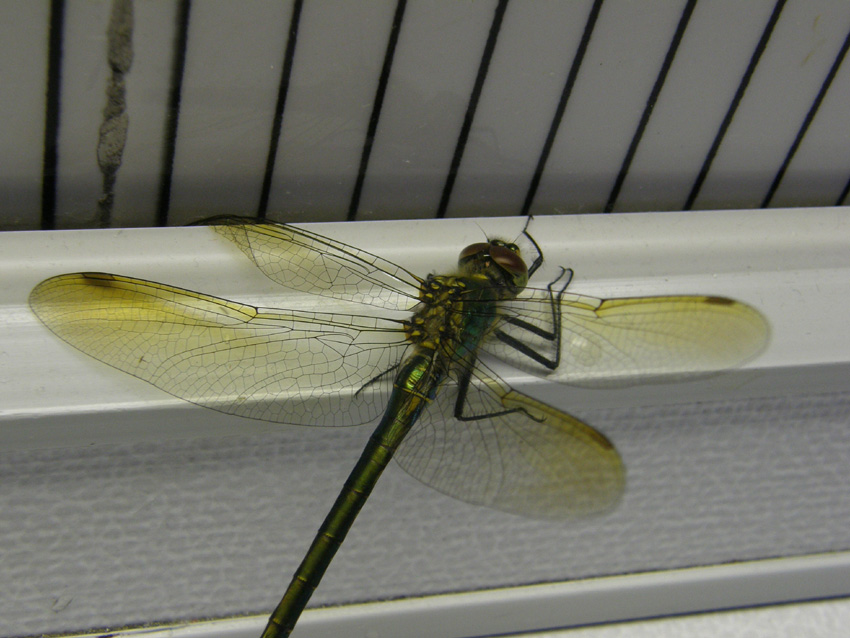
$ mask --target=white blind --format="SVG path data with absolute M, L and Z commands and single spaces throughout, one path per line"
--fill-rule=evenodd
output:
M 799 206 L 830 206 L 845 202 L 850 178 L 850 70 L 844 60 L 850 38 L 850 8 L 844 0 L 643 0 L 416 2 L 378 0 L 368 3 L 254 0 L 236 3 L 223 0 L 153 2 L 44 1 L 0 5 L 0 131 L 2 222 L 7 229 L 180 224 L 214 213 L 258 214 L 291 221 Z

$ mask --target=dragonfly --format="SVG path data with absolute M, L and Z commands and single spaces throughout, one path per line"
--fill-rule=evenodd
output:
M 494 359 L 569 384 L 603 387 L 711 373 L 740 365 L 758 355 L 766 346 L 769 332 L 766 320 L 756 309 L 732 299 L 705 295 L 652 296 L 602 299 L 567 292 L 574 271 L 562 268 L 557 279 L 537 289 L 527 285 L 543 262 L 543 253 L 526 226 L 515 241 L 488 239 L 462 249 L 455 273 L 420 276 L 381 257 L 302 227 L 236 217 L 208 219 L 211 229 L 237 246 L 269 280 L 286 288 L 327 298 L 312 307 L 343 305 L 345 312 L 265 308 L 128 276 L 93 272 L 63 274 L 43 281 L 33 289 L 28 302 L 47 329 L 78 350 L 184 400 L 231 415 L 285 424 L 328 427 L 378 423 L 262 635 L 267 638 L 288 636 L 377 481 L 392 458 L 411 476 L 446 495 L 477 505 L 529 517 L 560 520 L 612 511 L 625 492 L 625 468 L 619 453 L 606 436 L 578 418 L 515 390 L 491 369 Z M 537 254 L 526 264 L 518 241 Z

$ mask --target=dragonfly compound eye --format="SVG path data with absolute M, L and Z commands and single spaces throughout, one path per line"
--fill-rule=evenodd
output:
M 482 255 L 485 255 L 489 253 L 491 247 L 491 243 L 479 242 L 480 243 L 471 244 L 461 251 L 458 259 L 458 263 L 460 266 Z
M 518 253 L 514 246 L 502 244 L 494 244 L 489 247 L 489 252 L 492 259 L 497 264 L 513 278 L 514 284 L 524 287 L 528 280 L 528 272 L 527 267 L 524 261 Z

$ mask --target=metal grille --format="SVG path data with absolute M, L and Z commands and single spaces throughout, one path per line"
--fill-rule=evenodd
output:
M 3 229 L 178 225 L 212 214 L 233 213 L 293 221 L 840 205 L 846 201 L 850 174 L 850 72 L 844 60 L 850 40 L 850 7 L 841 0 L 686 0 L 552 2 L 495 0 L 466 3 L 251 1 L 100 2 L 48 0 L 0 6 L 2 96 L 0 100 Z

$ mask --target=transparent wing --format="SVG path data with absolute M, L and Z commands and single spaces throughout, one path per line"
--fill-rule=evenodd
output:
M 768 323 L 760 313 L 748 305 L 727 298 L 708 296 L 669 296 L 599 299 L 587 296 L 566 294 L 553 306 L 553 297 L 547 290 L 527 290 L 521 298 L 504 304 L 498 327 L 483 346 L 483 350 L 518 367 L 549 374 L 548 378 L 558 382 L 591 386 L 617 386 L 713 372 L 738 366 L 760 354 L 767 345 L 770 333 Z M 532 359 L 514 346 L 499 339 L 499 330 L 553 361 L 557 356 L 557 342 L 551 339 L 560 320 L 560 364 L 554 372 Z M 525 324 L 533 325 L 538 332 L 528 329 Z
M 211 228 L 237 245 L 258 267 L 271 280 L 290 289 L 394 310 L 411 308 L 418 300 L 418 291 L 422 282 L 420 278 L 392 262 L 346 244 L 293 226 L 271 223 L 251 223 L 239 218 L 219 218 Z
M 513 390 L 495 375 L 485 373 L 480 363 L 466 395 L 462 420 L 455 418 L 458 385 L 448 385 L 443 388 L 402 443 L 395 457 L 403 469 L 418 480 L 450 496 L 467 502 L 533 518 L 560 519 L 585 516 L 609 510 L 617 504 L 625 488 L 625 471 L 619 455 L 613 446 L 601 433 L 574 417 Z
M 177 397 L 225 413 L 273 422 L 308 425 L 356 425 L 377 419 L 385 408 L 392 379 L 385 375 L 355 395 L 356 391 L 400 361 L 407 344 L 398 324 L 390 320 L 352 315 L 266 310 L 154 282 L 101 273 L 76 273 L 51 278 L 40 283 L 30 294 L 30 305 L 41 321 L 60 338 L 90 356 L 148 382 Z

